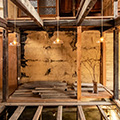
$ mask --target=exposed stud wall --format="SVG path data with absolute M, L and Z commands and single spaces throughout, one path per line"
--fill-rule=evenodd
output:
M 77 78 L 76 66 L 77 62 L 76 63 L 77 55 L 76 57 L 77 52 L 76 47 L 77 36 L 75 31 L 67 32 L 60 32 L 60 39 L 63 40 L 64 44 L 62 45 L 53 45 L 52 43 L 56 38 L 56 32 L 55 32 L 52 37 L 48 36 L 47 32 L 39 32 L 35 31 L 33 32 L 26 32 L 28 33 L 24 48 L 24 50 L 22 46 L 22 51 L 24 51 L 24 56 L 22 60 L 22 66 L 21 70 L 22 74 L 22 82 L 36 81 L 41 80 L 51 80 L 68 81 L 69 83 L 73 83 Z M 82 73 L 82 82 L 92 82 L 93 78 L 93 74 L 94 66 L 95 64 L 95 73 L 96 81 L 99 81 L 99 68 L 100 52 L 99 43 L 96 42 L 99 40 L 100 33 L 97 31 L 87 31 L 82 33 L 82 69 L 81 67 Z

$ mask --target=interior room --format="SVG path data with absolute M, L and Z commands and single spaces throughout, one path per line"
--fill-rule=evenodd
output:
M 0 3 L 0 107 L 0 119 L 3 120 L 46 120 L 87 120 L 120 120 L 120 114 L 119 87 L 120 85 L 119 80 L 120 76 L 119 65 L 120 67 L 119 58 L 119 44 L 120 9 L 120 0 L 1 0 Z

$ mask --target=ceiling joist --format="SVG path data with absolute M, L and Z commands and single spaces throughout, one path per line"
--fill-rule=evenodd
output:
M 34 19 L 35 22 L 41 27 L 43 27 L 43 22 L 39 15 L 35 9 L 31 4 L 29 0 L 11 0 L 13 3 L 23 11 L 29 16 L 33 19 Z
M 8 19 L 8 26 L 10 27 L 14 26 L 15 23 L 17 26 L 17 27 L 32 26 L 37 26 L 37 24 L 35 24 L 33 20 L 28 19 L 24 20 L 26 19 L 16 19 L 16 21 L 12 19 Z M 81 22 L 81 26 L 101 26 L 101 19 L 84 19 L 82 23 Z M 60 27 L 61 26 L 76 26 L 76 19 L 71 19 L 73 20 L 69 19 L 71 20 L 66 19 L 68 20 L 59 20 Z M 43 20 L 44 26 L 57 26 L 57 20 Z M 103 26 L 112 27 L 113 27 L 113 19 L 105 18 L 107 19 L 103 19 Z
M 97 1 L 98 0 L 85 0 L 83 5 L 79 6 L 82 8 L 78 8 L 77 21 L 77 25 L 80 26 L 82 22 L 88 14 L 93 7 Z M 80 2 L 80 4 L 81 4 L 81 3 Z

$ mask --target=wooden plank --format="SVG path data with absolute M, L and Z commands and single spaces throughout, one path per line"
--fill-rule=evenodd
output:
M 35 24 L 34 21 L 30 19 L 26 19 L 26 17 L 23 21 L 23 19 L 18 19 L 18 17 L 16 21 L 15 21 L 12 19 L 8 19 L 8 26 L 11 27 L 15 25 L 13 24 L 15 24 L 20 27 L 31 26 L 31 27 L 33 26 L 37 26 L 36 22 Z M 84 20 L 81 24 L 81 26 L 101 26 L 101 18 L 96 18 L 92 19 L 94 18 L 90 18 L 88 19 L 84 19 Z M 63 20 L 59 20 L 60 27 L 61 26 L 76 26 L 76 19 L 61 19 Z M 57 24 L 57 20 L 45 19 L 44 21 L 43 19 L 44 26 L 56 26 Z M 103 20 L 103 26 L 106 26 L 113 27 L 113 24 L 114 20 L 109 18 L 107 18 Z
M 20 84 L 21 74 L 21 45 L 19 45 L 17 47 L 17 76 L 18 86 Z M 20 32 L 15 34 L 17 35 L 17 42 L 20 44 Z
M 106 87 L 104 85 L 103 88 L 113 96 L 113 92 Z
M 101 50 L 100 63 L 100 83 L 105 86 L 106 86 L 106 47 L 104 33 L 103 36 L 104 40 L 100 43 Z
M 3 105 L 1 106 L 0 107 L 0 114 L 3 112 L 6 107 Z
M 3 12 L 5 20 L 7 17 L 8 19 L 8 0 L 3 0 L 3 4 L 4 8 L 3 6 Z
M 18 119 L 22 113 L 25 108 L 25 106 L 18 106 L 18 107 L 10 118 L 9 120 L 18 120 Z
M 80 119 L 81 120 L 86 120 L 82 107 L 83 106 L 78 106 L 78 111 Z
M 80 25 L 78 28 L 77 26 L 77 99 L 80 100 L 81 98 L 81 37 L 82 29 Z
M 2 101 L 5 102 L 7 101 L 8 97 L 8 31 L 4 29 L 3 32 L 3 70 L 2 74 L 3 72 L 2 79 L 3 79 L 2 82 Z
M 62 120 L 62 111 L 63 107 L 62 106 L 58 106 L 57 119 L 58 120 Z
M 42 112 L 43 106 L 39 106 L 33 118 L 33 120 L 39 120 L 40 116 Z
M 105 87 L 106 85 L 106 46 L 105 35 L 103 34 L 104 39 L 103 42 L 103 82 L 102 82 Z
M 106 102 L 102 101 L 98 102 L 94 101 L 95 102 L 81 102 L 77 101 L 77 102 L 73 100 L 72 101 L 68 100 L 70 101 L 68 102 L 69 101 L 65 102 L 67 100 L 64 100 L 64 102 L 52 102 L 51 100 L 47 100 L 50 102 L 42 102 L 44 101 L 36 103 L 32 102 L 32 103 L 25 102 L 25 98 L 23 104 L 22 102 L 20 103 L 21 102 L 16 103 L 18 102 L 14 103 L 16 102 L 11 103 L 7 103 L 9 102 L 2 104 L 4 103 L 0 103 L 0 105 L 11 106 L 19 106 L 17 105 L 26 106 L 88 106 L 103 105 L 113 105 L 116 103 L 112 102 Z
M 81 83 L 81 86 L 84 87 L 93 87 L 93 83 Z M 99 83 L 98 84 L 97 83 L 98 87 L 102 87 L 103 85 Z M 77 83 L 75 81 L 74 86 L 77 86 Z
M 82 6 L 85 0 L 81 0 L 77 11 L 76 18 L 77 18 L 80 12 Z
M 43 26 L 43 22 L 39 15 L 35 9 L 31 4 L 29 0 L 11 0 L 15 5 L 23 11 L 29 16 L 33 19 L 35 20 L 35 21 L 40 27 Z
M 114 95 L 114 99 L 119 99 L 119 30 L 116 26 L 114 32 L 113 48 L 114 51 L 113 52 L 113 64 L 114 66 L 113 71 L 114 69 L 113 74 L 114 75 L 113 78 L 114 76 L 113 81 L 114 79 L 113 83 L 113 87 L 114 91 L 113 89 L 114 93 L 113 91 Z
M 93 89 L 94 88 L 81 88 L 81 91 L 85 91 L 83 92 L 87 91 L 91 91 L 92 93 Z M 98 92 L 102 92 L 106 90 L 103 88 L 98 88 Z M 73 88 L 76 90 L 77 90 L 77 88 Z
M 97 107 L 100 112 L 105 120 L 109 120 L 106 115 L 102 108 L 101 108 L 98 104 Z
M 78 16 L 77 20 L 77 24 L 78 26 L 81 25 L 81 24 L 86 16 L 87 16 L 90 11 L 96 2 L 98 0 L 85 0 L 84 4 L 83 4 L 82 8 L 79 13 Z
M 1 37 L 0 35 L 0 59 L 1 57 L 0 62 L 0 90 L 2 90 L 2 76 L 3 68 L 2 70 L 3 66 L 2 68 L 3 64 L 1 63 L 3 63 L 2 59 L 3 55 L 3 43 L 2 34 L 0 32 Z M 2 30 L 0 29 L 0 31 L 4 31 Z
M 114 0 L 114 18 L 117 18 L 118 16 L 118 0 Z

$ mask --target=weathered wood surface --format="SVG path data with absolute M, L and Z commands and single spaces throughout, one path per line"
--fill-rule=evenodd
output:
M 13 24 L 15 24 L 21 28 L 31 26 L 33 27 L 34 26 L 38 27 L 37 26 L 36 22 L 35 24 L 34 21 L 30 19 L 25 19 L 27 18 L 23 19 L 18 19 L 18 17 L 16 21 L 15 21 L 11 19 L 8 19 L 8 26 L 11 27 L 15 25 Z M 101 18 L 85 18 L 83 22 L 82 21 L 81 26 L 101 26 Z M 60 27 L 61 26 L 76 26 L 76 19 L 67 19 L 62 20 L 59 20 Z M 103 24 L 104 28 L 106 26 L 113 27 L 113 21 L 114 23 L 113 19 L 109 18 L 104 18 L 103 20 Z M 45 20 L 47 19 L 43 20 L 44 26 L 56 26 L 57 24 L 57 20 Z
M 31 103 L 25 102 L 25 99 L 23 103 L 18 102 L 20 103 L 14 103 L 16 102 L 12 103 L 7 103 L 9 102 L 5 103 L 0 103 L 0 105 L 11 106 L 88 106 L 103 105 L 115 105 L 115 103 L 113 102 L 107 102 L 103 101 L 95 102 L 97 101 L 91 102 L 80 102 L 76 101 L 75 103 L 75 101 L 63 102 L 52 102 L 51 100 L 51 103 L 49 99 L 49 102 L 34 103 L 34 102 Z
M 2 75 L 3 73 L 2 78 L 2 101 L 5 101 L 3 102 L 7 101 L 8 97 L 8 31 L 4 29 L 3 32 L 3 67 L 2 65 L 3 68 Z
M 97 0 L 86 0 L 83 5 L 81 9 L 80 10 L 79 15 L 78 13 L 77 24 L 78 26 L 81 25 L 81 24 L 86 16 L 87 16 L 90 11 L 93 7 Z
M 82 107 L 83 106 L 78 106 L 78 111 L 80 119 L 81 120 L 86 120 Z
M 3 105 L 1 106 L 0 107 L 0 114 L 3 112 L 6 107 Z
M 11 0 L 17 7 L 21 9 L 29 16 L 36 21 L 36 22 L 40 27 L 43 26 L 43 22 L 39 15 L 35 9 L 31 4 L 29 0 Z
M 17 34 L 17 41 L 19 45 L 17 47 L 17 81 L 19 82 L 17 82 L 19 86 L 20 82 L 21 76 L 21 49 L 20 40 L 21 42 L 20 37 L 20 32 L 15 34 Z
M 99 105 L 97 105 L 98 109 L 105 120 L 109 120 L 107 117 L 107 116 L 103 110 Z
M 57 120 L 62 120 L 62 109 L 63 107 L 62 106 L 58 106 L 57 116 Z
M 119 99 L 119 30 L 116 26 L 114 32 L 113 48 L 114 51 L 113 52 L 113 67 L 114 65 L 113 70 L 114 70 L 113 73 L 114 75 L 113 78 L 114 76 L 113 81 L 113 87 L 114 91 L 113 89 L 114 97 L 114 99 Z
M 25 106 L 18 106 L 18 107 L 10 118 L 9 120 L 18 120 L 18 119 L 22 113 L 25 108 Z
M 33 120 L 39 120 L 40 116 L 42 112 L 43 106 L 39 106 L 37 109 L 37 110 L 33 118 Z

